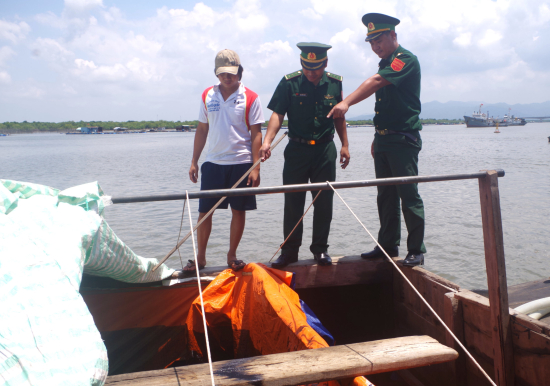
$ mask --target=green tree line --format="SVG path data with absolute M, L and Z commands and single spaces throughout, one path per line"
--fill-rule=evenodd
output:
M 70 132 L 74 131 L 79 127 L 101 127 L 105 130 L 111 130 L 116 127 L 123 127 L 132 130 L 141 130 L 165 127 L 167 129 L 173 129 L 179 126 L 188 125 L 195 128 L 198 124 L 198 120 L 190 121 L 173 121 L 159 120 L 157 121 L 128 121 L 124 122 L 106 121 L 71 121 L 55 123 L 49 122 L 8 122 L 0 123 L 0 133 L 29 133 L 52 132 Z M 465 121 L 458 119 L 451 120 L 447 119 L 421 119 L 421 124 L 440 124 L 440 125 L 461 124 Z M 374 124 L 372 120 L 350 120 L 346 122 L 353 126 L 370 125 Z M 287 126 L 289 121 L 285 120 L 282 126 Z M 267 128 L 267 121 L 262 126 Z
M 124 122 L 106 121 L 78 121 L 80 122 L 71 121 L 55 123 L 49 122 L 8 122 L 0 123 L 0 133 L 19 133 L 52 132 L 73 132 L 79 127 L 101 127 L 105 130 L 111 130 L 116 127 L 123 127 L 132 130 L 140 130 L 164 127 L 167 129 L 173 129 L 179 126 L 186 125 L 196 127 L 199 121 L 170 121 L 160 120 L 158 121 L 128 121 Z

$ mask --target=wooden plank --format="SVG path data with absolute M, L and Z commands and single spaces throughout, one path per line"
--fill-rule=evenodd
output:
M 421 268 L 417 267 L 412 268 L 404 267 L 400 269 L 441 318 L 443 318 L 444 312 L 444 298 L 445 294 L 454 289 L 443 284 L 438 279 L 446 280 Z M 403 303 L 412 309 L 434 324 L 439 324 L 437 319 L 416 293 L 410 287 L 401 276 L 398 272 L 394 272 L 394 281 L 397 285 L 394 288 L 394 301 Z
M 454 293 L 447 293 L 444 297 L 444 315 L 443 320 L 459 341 L 464 345 L 464 324 L 462 308 L 458 298 L 455 297 Z M 451 363 L 451 370 L 453 374 L 450 378 L 454 380 L 456 386 L 465 386 L 467 381 L 466 376 L 466 355 L 451 334 L 446 331 L 446 346 L 454 349 L 460 353 L 459 358 L 455 361 Z
M 314 259 L 307 259 L 301 260 L 282 269 L 286 271 L 295 273 L 295 288 L 308 288 L 338 286 L 360 284 L 371 284 L 383 282 L 390 282 L 392 279 L 392 265 L 384 258 L 366 260 L 355 254 L 355 256 L 332 257 L 333 264 L 329 266 L 318 266 Z
M 402 304 L 395 304 L 395 331 L 397 336 L 414 335 L 426 335 L 430 336 L 444 345 L 445 339 L 445 331 L 442 325 L 438 321 L 437 324 L 432 324 L 430 320 L 427 320 L 413 310 Z
M 500 386 L 514 386 L 514 370 L 513 347 L 509 313 L 506 272 L 504 254 L 503 237 L 498 186 L 498 177 L 496 171 L 487 171 L 486 178 L 479 178 L 479 185 L 484 244 L 489 296 L 491 307 L 491 321 L 494 328 L 493 335 L 495 374 L 496 383 Z
M 489 300 L 484 297 L 467 290 L 462 290 L 455 294 L 455 296 L 462 304 L 464 325 L 467 324 L 478 330 L 492 339 L 493 328 L 492 327 L 490 317 L 490 313 Z
M 213 364 L 216 383 L 222 385 L 293 385 L 339 379 L 418 367 L 455 360 L 458 356 L 458 352 L 440 344 L 432 338 L 424 336 L 405 337 L 311 350 L 307 350 L 219 362 Z M 145 372 L 126 374 L 108 377 L 105 385 L 131 385 L 138 386 L 207 385 L 211 383 L 208 364 L 197 365 Z
M 314 259 L 303 259 L 282 269 L 282 271 L 295 272 L 295 289 L 338 286 L 360 284 L 372 284 L 386 282 L 391 282 L 393 268 L 386 258 L 382 258 L 366 260 L 357 255 L 349 256 L 332 257 L 333 264 L 329 266 L 318 266 Z M 222 266 L 220 267 L 206 267 L 200 271 L 200 277 L 215 277 L 228 267 Z M 180 272 L 176 272 L 173 277 L 189 277 Z M 265 264 L 270 268 L 270 263 Z
M 473 362 L 469 359 L 466 363 L 466 369 L 467 385 L 470 386 L 492 386 L 492 385 Z M 487 361 L 475 353 L 472 353 L 473 356 L 487 374 L 492 377 L 494 382 L 494 370 L 493 361 Z
M 520 384 L 533 386 L 547 384 L 550 379 L 550 326 L 540 322 L 521 314 L 512 315 L 512 327 L 514 346 L 514 353 L 516 377 Z

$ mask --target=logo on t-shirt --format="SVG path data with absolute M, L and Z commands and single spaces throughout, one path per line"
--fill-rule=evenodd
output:
M 217 101 L 210 101 L 207 105 L 207 111 L 210 112 L 216 112 L 220 110 L 220 103 Z

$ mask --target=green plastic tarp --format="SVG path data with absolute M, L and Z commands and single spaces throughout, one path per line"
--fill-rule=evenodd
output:
M 168 277 L 175 271 L 164 265 L 152 272 L 158 260 L 139 257 L 119 239 L 101 216 L 108 199 L 96 182 L 73 187 L 62 191 L 42 185 L 0 179 L 0 305 L 0 385 L 104 385 L 108 370 L 107 351 L 90 313 L 79 292 L 83 272 L 93 275 L 113 278 L 122 281 L 136 283 L 158 281 Z

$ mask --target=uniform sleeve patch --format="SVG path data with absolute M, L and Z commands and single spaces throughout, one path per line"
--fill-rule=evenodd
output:
M 339 81 L 343 81 L 343 77 L 339 75 L 332 73 L 328 73 L 327 71 L 327 76 L 331 78 Z
M 301 71 L 298 71 L 285 75 L 285 79 L 288 80 L 296 77 L 300 75 L 301 75 Z
M 397 58 L 396 58 L 392 61 L 391 66 L 391 67 L 394 71 L 398 72 L 402 70 L 404 68 L 405 64 L 404 62 Z

